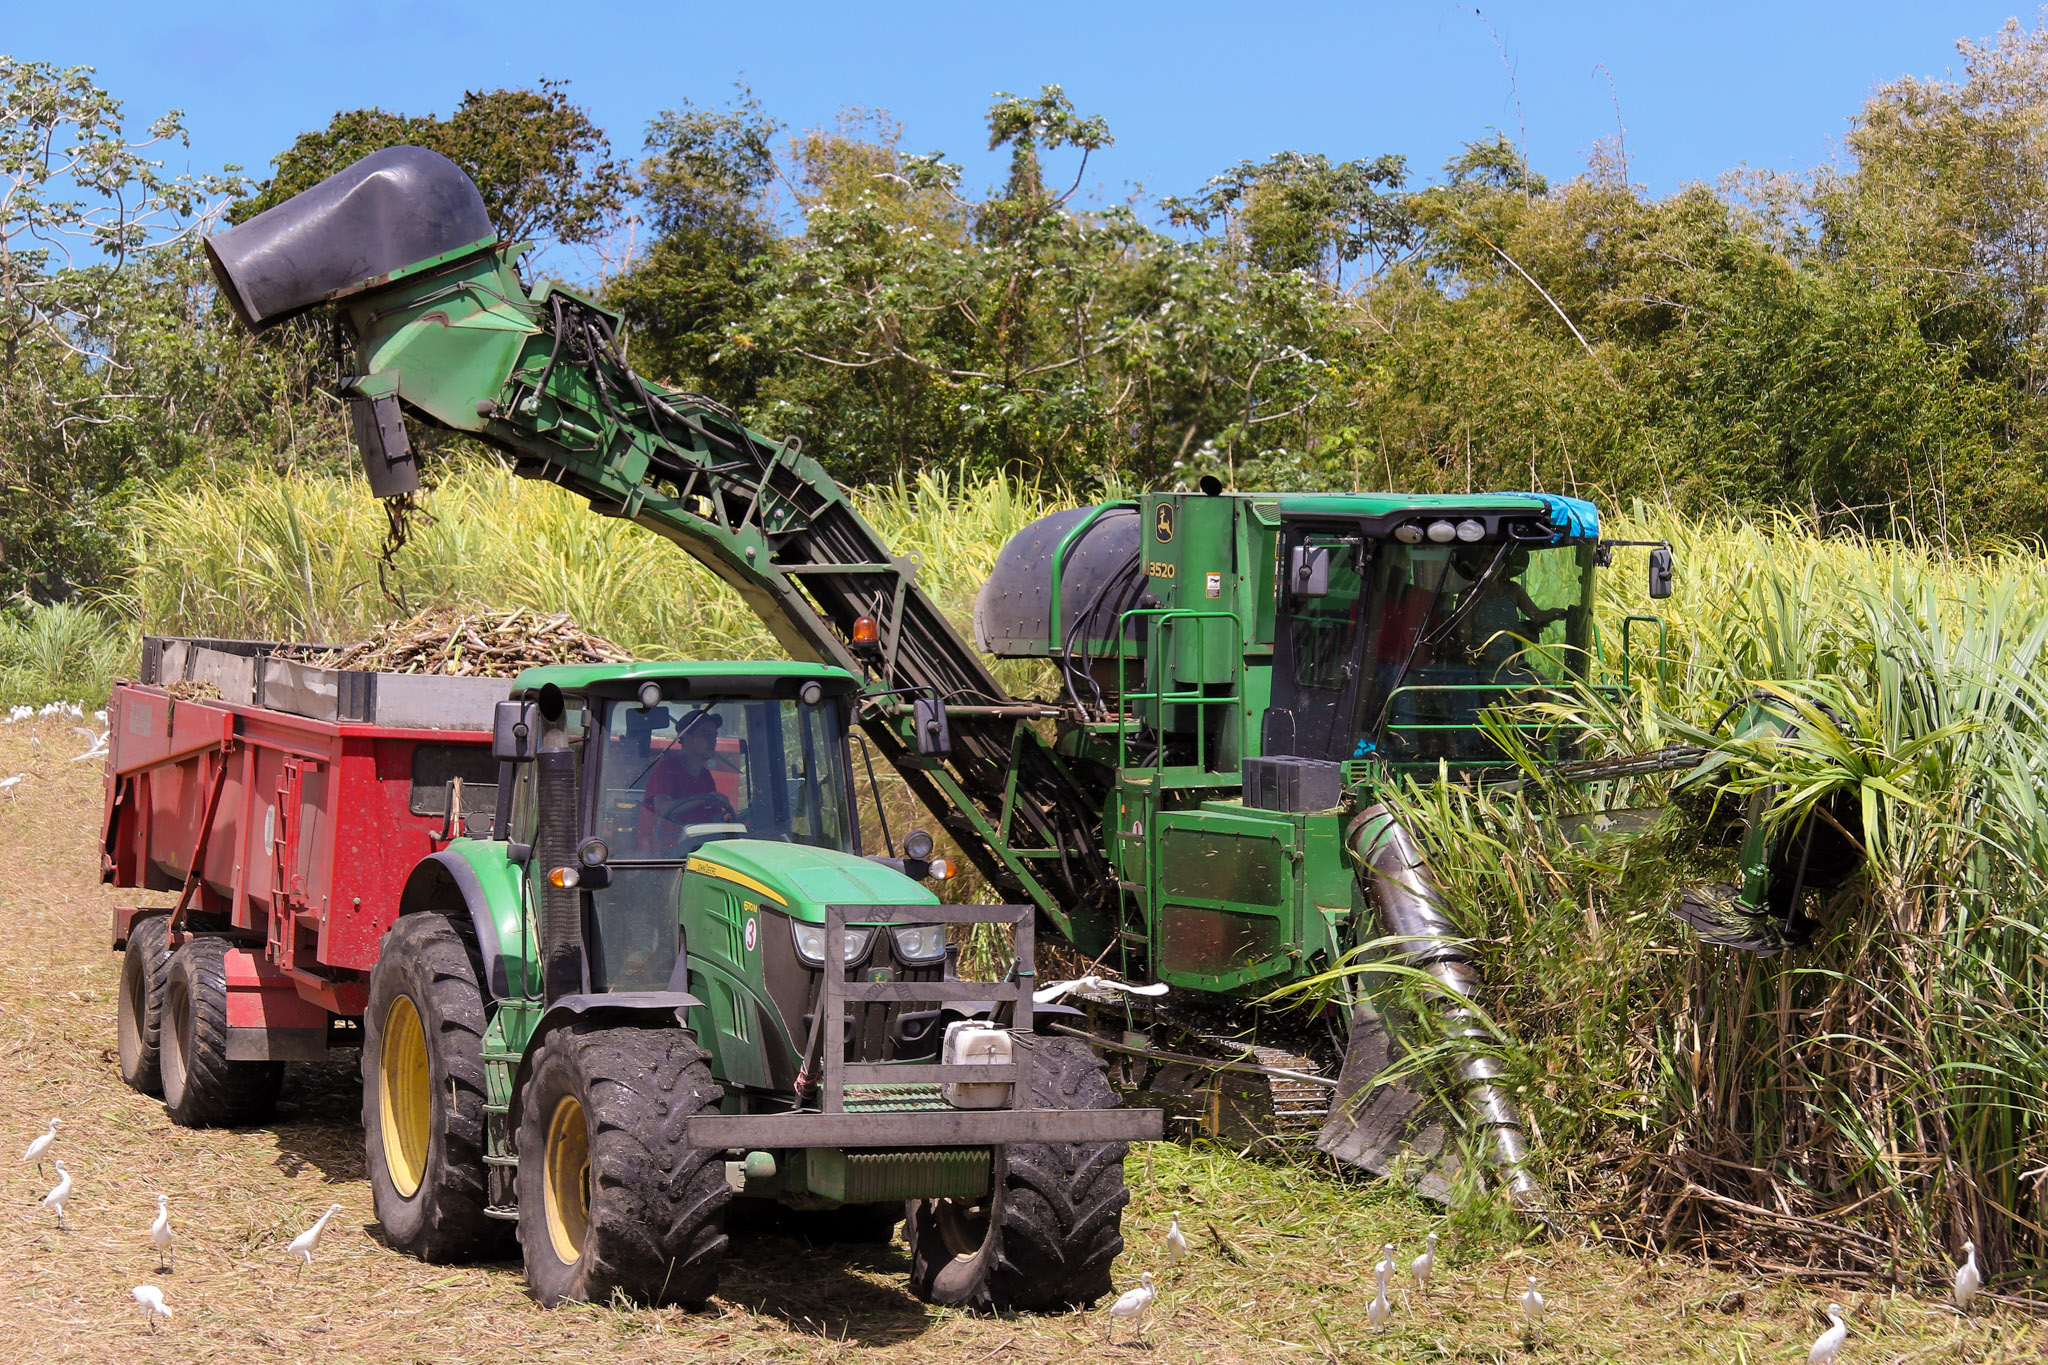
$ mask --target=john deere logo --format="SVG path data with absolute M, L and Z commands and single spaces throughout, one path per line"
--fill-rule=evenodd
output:
M 1155 524 L 1155 537 L 1158 542 L 1163 543 L 1172 542 L 1174 535 L 1174 511 L 1171 504 L 1163 503 L 1158 506 Z
M 874 983 L 885 983 L 894 981 L 895 975 L 892 969 L 885 967 L 871 968 L 867 974 L 867 981 Z

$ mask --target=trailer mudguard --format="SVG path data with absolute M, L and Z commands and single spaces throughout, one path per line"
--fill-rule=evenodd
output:
M 585 1019 L 599 1019 L 648 1027 L 686 1028 L 687 1011 L 704 1003 L 686 990 L 577 994 L 563 996 L 550 1005 L 529 1037 L 514 1076 L 508 1115 L 508 1132 L 518 1132 L 523 1101 L 533 1061 L 550 1033 L 563 1025 Z
M 482 984 L 494 1001 L 518 994 L 510 978 L 524 969 L 521 900 L 523 872 L 506 858 L 503 843 L 459 840 L 416 864 L 400 897 L 399 915 L 432 911 L 455 916 L 466 916 L 474 930 L 487 978 Z M 506 944 L 514 945 L 508 958 Z

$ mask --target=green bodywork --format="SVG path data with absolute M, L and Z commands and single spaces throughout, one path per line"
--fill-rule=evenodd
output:
M 727 1112 L 743 1112 L 747 1095 L 784 1091 L 803 1063 L 804 1019 L 788 1017 L 766 981 L 771 957 L 789 953 L 790 921 L 823 926 L 828 905 L 937 906 L 930 888 L 894 869 L 853 853 L 778 840 L 722 838 L 704 843 L 675 864 L 675 918 L 685 945 L 686 990 L 700 1002 L 687 1011 L 686 1024 L 709 1055 L 712 1076 L 728 1088 Z M 474 870 L 494 926 L 510 993 L 496 1002 L 484 1039 L 489 1164 L 514 1166 L 510 1118 L 518 1076 L 547 1012 L 542 996 L 537 927 L 542 916 L 535 881 L 514 857 L 526 848 L 507 839 L 459 838 L 447 850 Z M 853 1153 L 823 1147 L 782 1153 L 767 1177 L 744 1177 L 745 1192 L 801 1206 L 976 1194 L 988 1189 L 988 1149 L 945 1154 Z M 587 690 L 652 681 L 687 679 L 695 696 L 716 698 L 715 687 L 785 679 L 853 681 L 835 668 L 801 664 L 663 663 L 550 666 L 528 670 L 515 683 L 514 696 L 532 698 L 548 685 L 561 689 L 571 715 L 596 712 Z

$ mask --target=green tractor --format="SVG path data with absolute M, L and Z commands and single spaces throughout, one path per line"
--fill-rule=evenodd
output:
M 1227 1051 L 1236 1074 L 1263 1068 L 1238 1046 L 1254 999 L 1392 941 L 1405 965 L 1436 979 L 1451 1030 L 1482 1039 L 1472 1003 L 1481 986 L 1420 848 L 1380 799 L 1407 772 L 1492 780 L 1505 763 L 1493 719 L 1515 704 L 1592 680 L 1595 578 L 1614 551 L 1590 503 L 1542 494 L 1284 496 L 1225 492 L 1217 483 L 1058 512 L 1015 537 L 980 595 L 971 648 L 816 458 L 756 432 L 714 399 L 649 383 L 624 363 L 617 314 L 557 283 L 528 284 L 463 172 L 433 152 L 393 147 L 206 243 L 226 298 L 253 329 L 317 310 L 335 327 L 356 439 L 372 491 L 400 514 L 421 484 L 408 419 L 470 435 L 506 453 L 521 476 L 547 480 L 670 539 L 742 596 L 793 658 L 835 668 L 849 717 L 1021 919 L 1124 977 L 1177 988 L 1148 1018 Z M 1335 1044 L 1312 1083 L 1337 1091 L 1316 1141 L 1328 1153 L 1374 1170 L 1421 1169 L 1439 1193 L 1461 1149 L 1478 1152 L 1522 1203 L 1544 1202 L 1525 1166 L 1525 1130 L 1483 1045 L 1459 1066 L 1452 1114 L 1384 1074 L 1399 1050 L 1373 997 L 1354 992 L 1312 1027 Z M 1124 994 L 1094 1017 L 1100 1045 L 1151 1076 L 1177 1067 Z M 1767 873 L 1789 863 L 1757 845 L 1758 877 L 1699 903 L 1702 919 L 1778 912 Z M 1561 773 L 1585 777 L 1698 764 L 1699 749 L 1576 768 L 1569 734 L 1530 735 Z M 1045 659 L 1060 681 L 1049 696 L 1013 697 L 992 674 L 986 655 Z M 718 996 L 716 967 L 692 924 L 690 989 Z M 1648 545 L 1650 597 L 1671 592 L 1670 548 Z M 571 862 L 565 843 L 534 866 Z
M 801 1212 L 824 1238 L 885 1242 L 906 1221 L 914 1291 L 931 1302 L 1002 1309 L 1086 1305 L 1108 1290 L 1126 1198 L 1121 1158 L 1129 1140 L 1159 1137 L 1159 1111 L 1122 1110 L 1087 1044 L 1036 1030 L 1070 1008 L 1035 1006 L 1031 914 L 1015 906 L 944 907 L 929 888 L 929 838 L 910 837 L 904 858 L 862 856 L 847 735 L 858 679 L 818 665 L 626 664 L 529 669 L 497 712 L 493 748 L 501 770 L 492 838 L 458 838 L 414 869 L 372 974 L 364 1020 L 364 1124 L 375 1208 L 390 1243 L 432 1261 L 471 1257 L 501 1244 L 515 1221 L 529 1283 L 539 1301 L 700 1302 L 716 1284 L 731 1201 L 770 1201 Z M 947 926 L 983 920 L 1016 926 L 1016 971 L 1001 983 L 955 980 Z

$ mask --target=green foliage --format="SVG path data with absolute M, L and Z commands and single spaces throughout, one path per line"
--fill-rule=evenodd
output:
M 1812 1219 L 1796 1236 L 1840 1265 L 1869 1270 L 1934 1256 L 1968 1236 L 2005 1265 L 2044 1260 L 2044 1193 L 2028 1175 L 2048 1161 L 2048 1063 L 2037 1043 L 2048 996 L 2048 893 L 2040 774 L 2048 743 L 2048 693 L 2037 677 L 2048 638 L 2048 581 L 2035 545 L 1994 546 L 1980 559 L 1952 559 L 1925 545 L 1808 535 L 1793 525 L 1698 524 L 1663 516 L 1621 534 L 1673 540 L 1683 574 L 1663 676 L 1615 707 L 1590 694 L 1576 711 L 1613 752 L 1685 740 L 1713 745 L 1727 791 L 1766 793 L 1774 820 L 1789 828 L 1845 796 L 1869 865 L 1852 883 L 1808 908 L 1821 923 L 1814 947 L 1767 960 L 1700 944 L 1665 914 L 1682 885 L 1734 878 L 1730 801 L 1682 795 L 1644 836 L 1597 837 L 1583 825 L 1585 812 L 1661 806 L 1674 779 L 1640 778 L 1602 788 L 1496 795 L 1436 784 L 1397 795 L 1395 805 L 1428 846 L 1455 915 L 1482 959 L 1502 1057 L 1542 1139 L 1553 1184 L 1610 1226 L 1672 1246 L 1767 1249 L 1786 1229 L 1695 1197 L 1694 1190 Z M 1740 739 L 1708 727 L 1726 702 L 1760 686 L 1786 699 L 1801 723 L 1791 739 Z M 1605 584 L 1607 612 L 1632 609 L 1633 576 Z M 1825 1235 L 1840 1220 L 1858 1231 Z
M 89 711 L 103 705 L 114 679 L 134 666 L 138 643 L 130 622 L 114 620 L 97 611 L 73 602 L 46 606 L 19 606 L 0 613 L 0 706 L 37 705 L 58 700 L 81 701 Z
M 157 118 L 140 140 L 128 136 L 120 104 L 93 83 L 89 68 L 63 69 L 0 56 L 0 594 L 57 599 L 120 568 L 115 514 L 126 490 L 175 468 L 188 453 L 195 427 L 215 414 L 218 390 L 210 377 L 196 373 L 189 320 L 208 306 L 201 275 L 191 269 L 194 214 L 233 183 L 218 177 L 168 174 L 151 152 L 185 141 L 176 113 Z
M 749 314 L 767 262 L 782 247 L 764 201 L 778 171 L 771 143 L 779 128 L 743 85 L 725 110 L 702 109 L 687 101 L 662 113 L 649 124 L 641 173 L 647 219 L 657 236 L 646 255 L 609 284 L 605 299 L 622 312 L 633 329 L 635 365 L 652 375 L 716 392 L 730 402 L 750 402 L 767 361 L 754 347 L 726 336 L 726 321 Z

